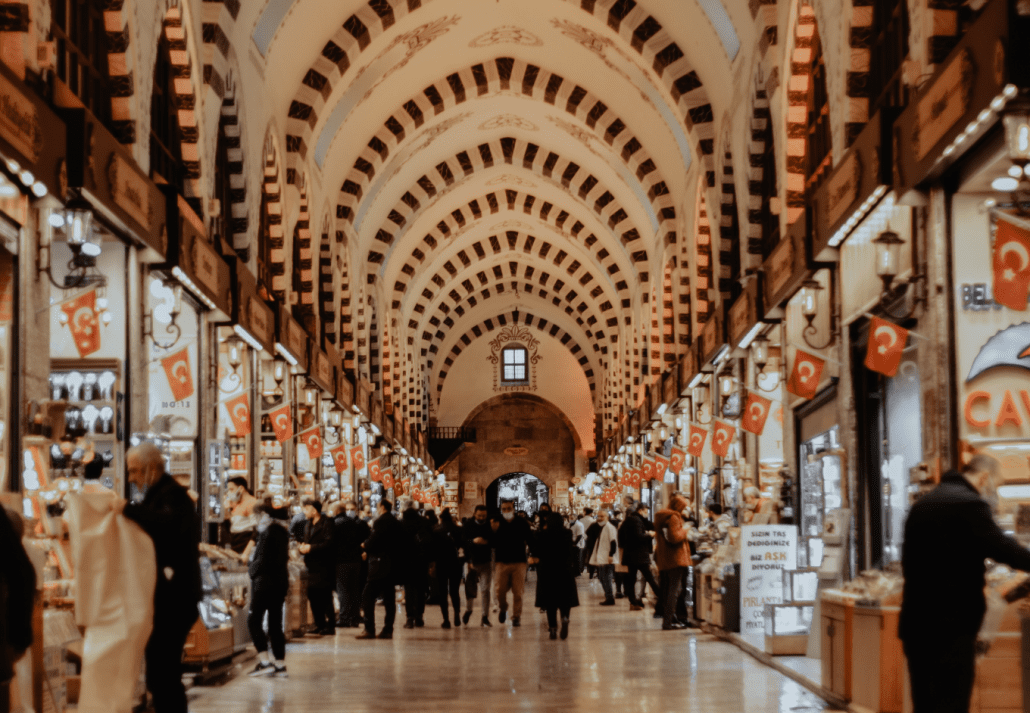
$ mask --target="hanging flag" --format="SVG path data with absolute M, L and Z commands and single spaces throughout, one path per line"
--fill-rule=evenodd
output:
M 655 467 L 653 479 L 663 483 L 666 473 L 670 464 L 670 460 L 660 456 L 656 456 L 655 461 Z
M 329 450 L 334 460 L 335 469 L 338 474 L 342 474 L 346 471 L 348 464 L 347 446 L 345 444 Z
M 655 478 L 654 459 L 649 456 L 645 456 L 642 460 L 639 478 L 638 476 L 636 486 L 642 481 L 645 482 L 653 480 Z
M 722 457 L 727 457 L 729 447 L 735 436 L 736 428 L 730 424 L 719 421 L 715 421 L 713 435 L 712 451 L 714 455 Z
M 395 478 L 395 495 L 399 496 L 406 493 L 411 494 L 411 478 L 403 478 L 398 482 Z
M 61 309 L 67 317 L 67 322 L 74 342 L 80 358 L 84 358 L 100 349 L 101 344 L 100 333 L 100 323 L 96 309 L 96 290 L 93 289 L 61 305 Z
M 889 377 L 894 377 L 899 367 L 908 336 L 908 330 L 878 317 L 873 317 L 871 321 L 865 366 L 871 370 L 881 373 Z
M 380 473 L 384 487 L 384 488 L 389 489 L 394 488 L 395 484 L 392 467 L 388 467 L 384 469 L 381 469 Z M 395 497 L 400 494 L 394 492 Z
M 674 446 L 671 451 L 671 455 L 669 469 L 677 476 L 680 474 L 685 464 L 686 453 L 682 450 Z
M 996 302 L 1016 311 L 1025 311 L 1027 307 L 1027 300 L 1030 293 L 1030 232 L 1003 219 L 998 219 L 997 225 L 993 258 L 993 297 Z
M 434 493 L 431 500 L 431 504 L 434 509 L 439 507 L 439 499 L 438 495 Z
M 179 401 L 186 399 L 193 394 L 195 390 L 188 355 L 188 348 L 184 348 L 178 352 L 162 359 L 161 364 L 165 371 L 174 400 Z
M 411 498 L 413 500 L 416 502 L 421 502 L 422 493 L 420 488 L 417 484 L 412 486 L 410 490 Z
M 623 484 L 632 488 L 639 488 L 643 477 L 641 469 L 636 469 L 628 471 L 628 482 Z
M 703 449 L 708 435 L 708 431 L 692 424 L 690 430 L 688 451 L 691 456 L 698 457 L 702 455 Z
M 365 468 L 365 460 L 362 446 L 358 446 L 351 448 L 350 453 L 352 466 L 355 473 Z
M 794 366 L 786 385 L 788 392 L 797 396 L 810 399 L 816 394 L 825 364 L 825 360 L 797 348 L 795 356 Z
M 319 425 L 312 428 L 297 435 L 300 442 L 306 445 L 309 458 L 313 460 L 321 458 L 323 450 L 321 434 Z
M 766 420 L 769 414 L 771 405 L 771 400 L 760 396 L 752 392 L 748 392 L 748 396 L 745 405 L 741 421 L 741 427 L 745 430 L 760 435 L 763 433 Z
M 368 464 L 368 470 L 371 481 L 376 482 L 382 482 L 382 477 L 378 458 L 371 460 Z
M 250 434 L 252 429 L 251 424 L 248 394 L 245 392 L 224 403 L 229 414 L 234 426 L 235 436 L 244 436 Z
M 286 404 L 268 414 L 270 418 L 276 437 L 279 442 L 285 442 L 293 437 L 292 417 L 290 404 Z M 344 461 L 346 464 L 346 459 L 344 456 Z

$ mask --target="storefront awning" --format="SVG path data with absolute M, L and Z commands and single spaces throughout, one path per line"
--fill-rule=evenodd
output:
M 246 266 L 235 259 L 231 261 L 233 280 L 233 293 L 236 297 L 233 301 L 232 321 L 235 329 L 253 348 L 263 350 L 270 354 L 275 354 L 275 333 L 276 324 L 275 315 L 258 293 L 257 281 Z

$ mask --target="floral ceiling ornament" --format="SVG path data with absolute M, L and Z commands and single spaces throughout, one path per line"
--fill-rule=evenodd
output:
M 536 371 L 535 366 L 542 358 L 538 351 L 540 343 L 525 325 L 511 324 L 500 329 L 499 333 L 489 344 L 491 352 L 487 358 L 493 366 L 494 376 L 494 391 L 501 392 L 535 391 L 537 387 Z M 508 346 L 520 346 L 526 349 L 527 355 L 528 385 L 514 385 L 502 384 L 500 379 L 501 357 L 503 349 Z
M 480 131 L 511 127 L 535 132 L 540 130 L 533 122 L 513 114 L 503 114 L 490 119 L 483 123 L 478 127 Z
M 543 45 L 542 40 L 531 32 L 513 25 L 498 27 L 475 38 L 468 45 L 472 48 L 484 48 L 499 44 L 514 44 L 531 47 L 538 47 Z
M 504 174 L 487 181 L 486 185 L 489 186 L 503 185 L 520 186 L 532 188 L 536 187 L 535 183 L 511 174 Z

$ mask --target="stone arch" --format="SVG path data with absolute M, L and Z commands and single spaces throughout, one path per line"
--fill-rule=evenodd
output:
M 763 257 L 764 221 L 772 199 L 778 197 L 778 193 L 768 194 L 764 187 L 771 183 L 777 185 L 775 170 L 771 176 L 766 175 L 765 165 L 767 156 L 771 155 L 775 159 L 775 150 L 770 105 L 768 94 L 770 90 L 760 71 L 756 77 L 756 86 L 752 105 L 750 125 L 750 164 L 749 175 L 748 234 L 747 251 L 752 257 L 752 263 L 760 263 Z M 775 169 L 777 162 L 773 160 L 768 164 Z M 770 77 L 769 85 L 773 83 Z
M 486 400 L 472 410 L 462 423 L 462 427 L 467 427 L 481 414 L 497 405 L 514 401 L 523 401 L 537 404 L 559 417 L 571 433 L 576 450 L 584 450 L 582 441 L 575 426 L 565 413 L 557 406 L 548 400 L 534 394 L 520 393 L 499 394 Z M 528 459 L 516 457 L 512 459 L 512 464 L 516 470 L 523 470 L 522 465 L 532 465 Z M 534 466 L 541 470 L 540 466 Z
M 311 233 L 307 174 L 302 172 L 299 180 L 296 184 L 299 192 L 298 207 L 299 211 L 293 234 L 293 243 L 292 288 L 296 298 L 294 309 L 295 314 L 305 326 L 310 335 L 316 335 L 315 321 L 314 260 Z
M 236 20 L 241 8 L 241 0 L 222 0 L 204 5 L 203 27 L 203 71 L 204 83 L 220 102 L 226 98 L 229 81 L 229 76 L 232 72 L 230 56 L 232 49 L 230 38 L 233 34 Z M 205 100 L 215 100 L 206 96 Z
M 722 149 L 722 162 L 720 183 L 719 252 L 719 289 L 724 304 L 732 304 L 739 295 L 742 289 L 739 281 L 741 277 L 741 253 L 739 219 L 729 127 L 723 132 Z
M 711 234 L 711 230 L 704 185 L 699 183 L 698 189 L 695 228 L 694 270 L 695 278 L 694 306 L 698 325 L 706 322 L 714 312 L 714 305 L 711 299 L 710 291 L 713 276 Z
M 243 132 L 239 117 L 238 87 L 233 73 L 229 71 L 220 80 L 221 92 L 219 122 L 219 136 L 225 143 L 228 175 L 230 203 L 221 207 L 226 220 L 226 233 L 231 236 L 232 245 L 240 260 L 246 263 L 250 259 L 249 210 L 247 199 L 247 187 L 243 145 Z
M 336 315 L 336 302 L 334 288 L 332 225 L 332 221 L 327 208 L 323 213 L 319 234 L 317 304 L 321 338 L 324 343 L 336 345 L 338 340 L 338 329 Z
M 267 130 L 263 151 L 263 175 L 260 213 L 261 225 L 258 238 L 259 268 L 259 279 L 264 280 L 272 296 L 282 304 L 286 304 L 286 296 L 288 284 L 286 277 L 287 255 L 285 231 L 283 220 L 283 194 L 278 145 L 271 127 Z

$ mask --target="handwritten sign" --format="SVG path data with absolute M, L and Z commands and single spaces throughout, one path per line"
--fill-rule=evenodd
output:
M 796 526 L 778 525 L 750 525 L 741 527 L 741 636 L 763 638 L 765 632 L 764 605 L 783 602 L 783 571 L 796 569 L 798 532 Z

